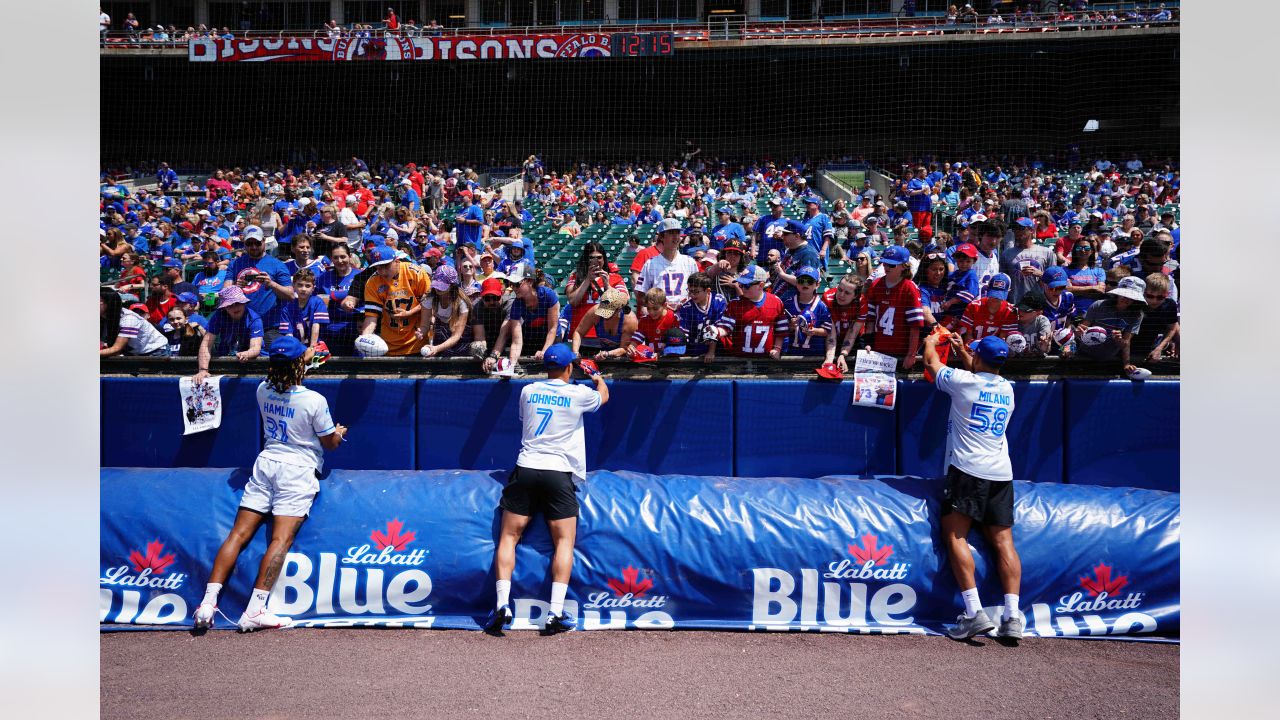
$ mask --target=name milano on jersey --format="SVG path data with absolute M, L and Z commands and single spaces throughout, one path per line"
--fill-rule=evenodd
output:
M 995 481 L 1012 481 L 1012 471 L 1009 457 L 1006 430 L 1014 410 L 1014 394 L 1012 385 L 1005 378 L 989 373 L 972 373 L 961 369 L 945 368 L 936 376 L 936 387 L 952 397 L 947 429 L 946 462 L 975 477 Z
M 537 382 L 527 385 L 521 392 L 519 412 L 523 430 L 521 449 L 517 459 L 517 465 L 528 468 L 571 472 L 578 481 L 585 481 L 585 437 L 582 418 L 583 413 L 594 412 L 601 406 L 599 392 L 585 386 L 555 380 Z
M 262 419 L 265 444 L 260 456 L 286 464 L 308 466 L 323 470 L 323 449 L 318 438 L 334 433 L 335 428 L 326 399 L 318 393 L 297 385 L 287 393 L 277 393 L 264 381 L 257 387 L 256 396 Z

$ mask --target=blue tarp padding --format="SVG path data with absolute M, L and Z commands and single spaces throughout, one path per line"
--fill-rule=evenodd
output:
M 325 464 L 327 468 L 381 470 L 414 469 L 416 407 L 415 380 L 390 378 L 368 379 L 334 379 L 316 378 L 307 381 L 307 386 L 323 395 L 329 402 L 332 418 L 350 428 L 347 440 L 336 450 L 326 454 Z
M 960 606 L 958 592 L 937 542 L 938 484 L 918 477 L 759 479 L 594 472 L 580 489 L 582 509 L 575 564 L 566 610 L 585 628 L 701 628 L 936 633 L 953 620 Z M 322 491 L 290 554 L 271 600 L 271 608 L 307 626 L 378 625 L 475 629 L 494 601 L 490 563 L 499 521 L 497 506 L 505 469 L 488 472 L 333 471 L 322 483 Z M 1015 538 L 1023 561 L 1022 609 L 1031 635 L 1177 637 L 1179 625 L 1180 496 L 1170 492 L 1017 481 Z M 230 526 L 247 475 L 245 470 L 108 468 L 102 471 L 100 621 L 106 626 L 118 623 L 186 627 L 201 596 L 211 560 Z M 512 594 L 518 629 L 536 627 L 545 618 L 550 541 L 539 517 L 518 550 Z M 219 607 L 234 620 L 242 610 L 266 542 L 260 530 L 225 588 Z M 984 542 L 974 533 L 979 590 L 992 613 L 1002 597 Z
M 262 436 L 255 392 L 262 377 L 223 377 L 220 386 L 223 402 L 221 429 L 183 436 L 182 410 L 177 378 L 144 377 L 140 378 L 103 378 L 100 384 L 101 414 L 100 433 L 100 462 L 105 466 L 175 467 L 250 466 L 261 448 Z
M 1122 485 L 1177 492 L 1180 488 L 1180 393 L 1180 384 L 1175 381 L 1150 381 L 1135 383 L 1127 381 L 1073 380 L 1068 383 L 1065 396 L 1066 418 L 1066 482 L 1113 486 Z
M 756 477 L 769 476 L 815 477 L 827 474 L 890 474 L 896 472 L 895 451 L 895 412 L 889 410 L 851 405 L 853 382 L 835 384 L 819 381 L 779 380 L 735 382 L 735 475 Z
M 1014 417 L 1007 436 L 1014 477 L 1039 482 L 1063 482 L 1063 381 L 1044 382 L 1016 381 L 1014 385 L 1016 402 Z M 950 404 L 949 396 L 936 390 L 931 383 L 920 381 L 901 381 L 899 385 L 897 420 L 899 473 L 930 477 L 939 476 L 944 472 L 943 463 L 946 441 L 946 425 Z
M 732 475 L 732 380 L 677 381 L 611 381 L 611 400 L 598 412 L 585 416 L 588 469 L 602 468 L 660 473 L 692 472 Z M 418 462 L 421 469 L 513 467 L 520 442 L 518 399 L 525 382 L 447 379 L 420 381 L 418 400 Z

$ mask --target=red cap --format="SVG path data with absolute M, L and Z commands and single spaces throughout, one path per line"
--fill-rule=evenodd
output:
M 825 379 L 836 380 L 843 380 L 843 373 L 835 363 L 824 363 L 814 371 L 820 376 Z
M 188 221 L 184 221 L 179 224 L 179 228 L 184 229 L 190 231 L 194 231 L 194 225 Z
M 432 248 L 426 252 L 424 257 L 443 258 L 443 252 L 438 248 Z
M 414 162 L 408 162 L 406 166 L 407 169 L 412 169 L 416 170 L 417 166 Z
M 978 253 L 976 247 L 969 243 L 963 243 L 955 248 L 955 253 L 958 254 L 964 255 L 973 259 L 977 259 Z
M 504 291 L 503 281 L 498 278 L 488 278 L 481 285 L 481 296 L 491 295 L 500 297 Z

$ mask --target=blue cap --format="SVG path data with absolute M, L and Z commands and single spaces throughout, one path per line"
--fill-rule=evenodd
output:
M 909 262 L 910 258 L 910 253 L 905 247 L 895 245 L 886 248 L 880 258 L 880 263 L 883 265 L 894 266 Z
M 566 367 L 579 357 L 569 346 L 563 343 L 558 343 L 551 346 L 543 355 L 543 364 L 549 367 Z
M 1001 365 L 1009 356 L 1009 347 L 1006 341 L 996 336 L 987 336 L 979 340 L 970 343 L 969 348 L 977 354 L 979 358 L 989 365 Z
M 371 267 L 392 262 L 397 259 L 397 249 L 384 245 L 377 245 L 368 252 L 368 265 Z
M 1066 271 L 1061 267 L 1055 265 L 1045 269 L 1041 279 L 1044 284 L 1049 287 L 1064 287 L 1068 285 L 1068 277 Z
M 170 258 L 164 262 L 163 266 L 167 268 L 184 268 L 183 262 L 176 258 Z
M 690 246 L 683 249 L 683 253 L 691 257 L 694 256 L 697 252 L 701 251 L 706 252 L 709 248 L 704 245 L 699 245 L 697 246 Z
M 1023 227 L 1030 228 L 1034 228 L 1035 222 L 1030 218 L 1024 217 L 1022 218 L 1018 218 L 1015 222 L 1019 225 Z
M 182 303 L 199 304 L 199 298 L 194 292 L 183 292 L 177 296 L 177 300 Z
M 733 207 L 726 205 L 718 208 L 717 212 L 720 213 L 728 214 L 733 217 L 734 212 Z
M 798 220 L 792 219 L 787 219 L 783 225 L 782 229 L 784 233 L 794 233 L 804 235 L 806 231 L 806 226 Z
M 999 299 L 1003 300 L 1007 299 L 1009 290 L 1011 283 L 1009 276 L 1003 273 L 998 273 L 991 277 L 988 283 L 986 291 L 987 297 Z
M 806 266 L 807 267 L 802 267 L 795 271 L 795 275 L 797 278 L 802 277 L 807 277 L 816 281 L 820 280 L 820 278 L 818 270 L 812 267 Z
M 805 203 L 814 203 L 821 206 L 823 202 L 822 198 L 816 195 L 810 194 L 805 197 L 804 200 Z
M 741 285 L 748 285 L 767 282 L 769 278 L 768 272 L 755 264 L 749 266 L 736 278 L 736 282 Z
M 307 347 L 303 343 L 293 336 L 281 336 L 271 343 L 269 354 L 270 358 L 275 359 L 282 359 L 295 360 L 302 357 L 305 353 Z

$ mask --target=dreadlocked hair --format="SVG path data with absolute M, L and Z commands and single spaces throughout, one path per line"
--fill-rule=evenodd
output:
M 286 393 L 296 385 L 301 385 L 305 374 L 305 361 L 301 357 L 293 360 L 272 358 L 270 362 L 267 377 L 267 383 L 272 390 L 279 393 Z

